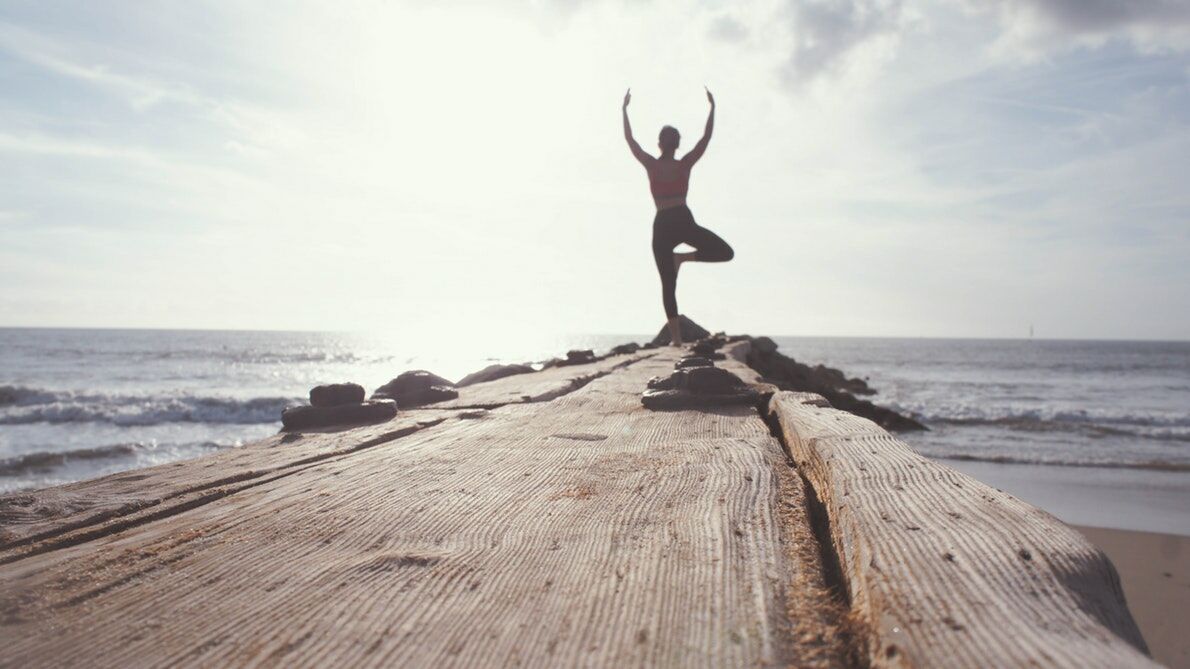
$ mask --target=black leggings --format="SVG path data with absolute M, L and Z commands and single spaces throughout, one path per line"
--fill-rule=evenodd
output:
M 655 260 L 661 280 L 663 302 L 667 318 L 677 317 L 676 290 L 677 270 L 674 265 L 673 250 L 682 242 L 696 248 L 695 260 L 703 262 L 725 262 L 734 258 L 734 251 L 725 241 L 713 232 L 696 224 L 691 212 L 686 205 L 659 210 L 654 218 L 652 247 Z

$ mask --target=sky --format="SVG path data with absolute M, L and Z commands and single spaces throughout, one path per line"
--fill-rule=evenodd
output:
M 732 263 L 684 265 L 677 290 L 681 311 L 713 330 L 781 335 L 1019 337 L 1086 338 L 1190 339 L 1190 3 L 1183 0 L 510 0 L 506 2 L 53 2 L 6 0 L 0 4 L 0 326 L 139 327 L 509 333 L 646 333 L 665 320 L 649 242 L 654 211 L 645 176 L 621 138 L 620 103 L 628 86 L 636 139 L 653 151 L 661 124 L 678 126 L 686 149 L 698 139 L 706 116 L 705 84 L 718 100 L 714 138 L 692 177 L 689 202 L 696 219 L 735 247 Z

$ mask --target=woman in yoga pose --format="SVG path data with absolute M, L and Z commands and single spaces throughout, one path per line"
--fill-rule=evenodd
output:
M 625 138 L 633 155 L 646 169 L 657 210 L 653 225 L 652 249 L 662 285 L 662 296 L 672 345 L 682 345 L 679 316 L 676 301 L 676 285 L 678 270 L 683 261 L 722 262 L 731 260 L 734 255 L 732 248 L 715 233 L 697 225 L 686 203 L 690 171 L 704 153 L 711 137 L 714 123 L 715 101 L 708 89 L 707 96 L 710 107 L 704 134 L 697 144 L 679 160 L 674 156 L 681 140 L 678 131 L 670 126 L 662 127 L 659 137 L 660 157 L 655 157 L 644 151 L 633 137 L 627 111 L 631 97 L 629 88 L 623 100 L 623 121 Z M 682 242 L 694 248 L 695 252 L 675 253 L 674 249 Z

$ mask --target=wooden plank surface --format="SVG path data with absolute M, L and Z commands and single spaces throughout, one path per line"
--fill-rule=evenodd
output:
M 511 376 L 484 383 L 458 388 L 459 395 L 458 399 L 427 405 L 423 408 L 440 409 L 473 408 L 493 408 L 515 403 L 548 401 L 574 391 L 593 380 L 657 354 L 657 350 L 647 350 L 630 354 L 614 355 L 586 364 L 554 367 L 531 373 Z
M 297 435 L 278 435 L 235 449 L 231 449 L 203 458 L 200 467 L 181 462 L 118 473 L 92 480 L 58 486 L 31 493 L 22 492 L 0 496 L 0 550 L 46 541 L 67 542 L 131 522 L 144 515 L 159 515 L 226 494 L 245 485 L 254 485 L 260 478 L 278 475 L 289 469 L 389 441 L 445 420 L 468 415 L 463 408 L 479 406 L 494 407 L 509 403 L 543 401 L 568 393 L 593 379 L 653 354 L 651 352 L 609 357 L 591 364 L 561 367 L 461 388 L 459 400 L 424 407 L 436 410 L 431 414 L 407 410 L 383 424 L 351 428 L 306 430 Z M 24 548 L 33 551 L 46 549 L 46 545 Z
M 801 484 L 755 409 L 743 407 L 706 411 L 649 412 L 638 400 L 648 376 L 669 371 L 676 354 L 665 352 L 602 376 L 550 402 L 510 405 L 327 458 L 173 514 L 33 554 L 10 550 L 0 570 L 0 666 L 326 665 L 369 666 L 481 666 L 526 664 L 538 666 L 736 666 L 762 664 L 832 666 L 842 653 L 803 503 Z
M 337 432 L 310 432 L 275 436 L 238 448 L 226 450 L 197 459 L 160 465 L 34 491 L 12 493 L 0 497 L 0 550 L 8 550 L 8 554 L 0 554 L 0 561 L 31 551 L 37 551 L 96 532 L 107 532 L 113 526 L 134 522 L 140 517 L 165 513 L 254 484 L 265 478 L 283 475 L 289 470 L 396 439 L 457 416 L 461 411 L 432 416 L 420 413 L 402 415 L 382 424 L 347 429 Z
M 1155 667 L 1125 603 L 1117 574 L 1108 559 L 1079 533 L 1047 513 L 918 454 L 871 421 L 829 407 L 816 395 L 782 392 L 769 404 L 790 454 L 819 497 L 829 519 L 831 536 L 849 591 L 853 612 L 871 629 L 869 656 L 872 666 L 955 667 Z

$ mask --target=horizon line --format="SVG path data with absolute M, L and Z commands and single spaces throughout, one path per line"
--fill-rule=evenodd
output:
M 995 341 L 1047 341 L 1169 343 L 1190 343 L 1190 339 L 1146 338 L 1066 337 L 1029 336 L 913 335 L 854 335 L 824 334 L 770 334 L 732 333 L 757 337 L 762 336 L 781 338 L 866 339 L 909 339 Z M 31 325 L 0 325 L 0 330 L 50 330 L 176 332 L 281 333 L 330 334 L 349 334 L 364 335 L 377 334 L 381 330 L 329 330 L 278 328 L 159 327 L 129 326 L 53 326 Z M 602 332 L 570 333 L 559 333 L 555 336 L 605 336 L 644 337 L 648 340 L 653 336 L 646 333 Z

